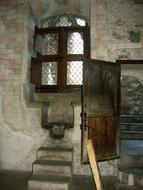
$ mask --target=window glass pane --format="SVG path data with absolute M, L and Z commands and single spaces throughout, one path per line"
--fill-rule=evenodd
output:
M 59 26 L 71 26 L 72 24 L 69 20 L 67 16 L 61 16 L 59 22 L 56 23 L 57 28 Z
M 46 55 L 53 55 L 58 53 L 58 33 L 51 33 L 53 34 L 48 34 L 44 35 L 44 45 L 43 54 Z
M 42 85 L 57 85 L 57 62 L 42 62 Z
M 67 64 L 67 85 L 80 85 L 82 84 L 83 68 L 83 62 L 81 61 L 68 61 Z
M 85 26 L 86 24 L 85 20 L 80 18 L 76 18 L 77 24 L 81 26 Z
M 75 32 L 71 32 L 73 33 L 68 33 L 68 48 L 67 48 L 68 50 L 68 54 L 83 54 L 83 33 Z

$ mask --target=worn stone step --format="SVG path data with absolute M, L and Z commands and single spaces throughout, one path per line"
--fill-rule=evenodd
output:
M 141 126 L 143 127 L 143 123 L 133 122 L 121 122 L 120 125 L 128 125 Z
M 55 175 L 54 176 L 52 175 L 53 176 L 48 175 L 44 176 L 46 175 L 32 175 L 28 182 L 28 190 L 68 190 L 69 188 L 70 181 L 70 177 L 59 176 Z
M 134 122 L 139 123 L 143 123 L 143 115 L 121 115 L 121 122 L 132 122 L 133 123 Z
M 116 189 L 119 190 L 143 190 L 143 187 L 137 186 L 130 186 L 125 184 L 117 183 L 116 185 Z
M 119 171 L 126 173 L 138 174 L 142 174 L 143 176 L 143 167 L 130 167 L 122 165 L 118 165 Z
M 71 148 L 64 148 L 60 147 L 62 148 L 56 147 L 41 147 L 38 151 L 38 159 L 43 160 L 57 160 L 61 161 L 59 160 L 64 161 L 72 161 L 73 153 L 73 149 Z
M 69 176 L 71 175 L 72 163 L 73 162 L 63 161 L 57 161 L 41 160 L 36 160 L 33 164 L 33 173 L 35 174 L 56 175 L 65 176 Z
M 120 165 L 118 166 L 119 170 L 118 179 L 121 184 L 126 184 L 130 186 L 135 186 L 133 185 L 142 186 L 143 189 L 143 167 L 129 167 Z
M 135 139 L 138 140 L 136 139 L 143 140 L 143 132 L 139 131 L 121 131 L 121 138 L 124 139 Z
M 120 164 L 122 164 L 122 166 L 133 167 L 137 167 L 138 169 L 138 167 L 142 168 L 143 166 L 143 155 L 121 155 L 120 158 Z
M 121 125 L 121 131 L 139 131 L 143 132 L 143 125 L 129 125 L 123 124 L 125 125 Z

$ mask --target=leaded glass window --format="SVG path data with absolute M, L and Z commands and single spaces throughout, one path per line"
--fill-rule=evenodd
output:
M 59 26 L 71 26 L 72 24 L 70 20 L 69 20 L 67 16 L 61 16 L 59 20 L 56 24 L 57 28 Z
M 83 54 L 83 34 L 78 32 L 71 32 L 73 33 L 68 33 L 68 54 Z
M 86 26 L 86 24 L 85 19 L 77 18 L 76 17 L 77 24 L 81 26 Z
M 58 34 L 56 33 L 50 33 L 45 35 L 44 36 L 44 45 L 43 54 L 46 55 L 53 55 L 58 54 Z
M 67 85 L 81 85 L 82 83 L 82 79 L 83 71 L 82 73 L 83 66 L 83 62 L 81 61 L 68 61 L 67 64 Z
M 63 15 L 59 15 L 45 18 L 42 21 L 42 27 L 44 28 L 49 27 L 53 27 L 57 26 L 55 27 L 71 26 L 86 26 L 86 21 L 84 17 L 82 17 L 78 16 L 78 17 L 73 15 L 61 14 Z
M 42 85 L 57 85 L 57 62 L 43 62 L 42 65 Z
M 35 50 L 37 51 L 37 59 L 36 61 L 37 65 L 33 69 L 33 74 L 35 81 L 39 78 L 38 82 L 36 82 L 38 92 L 54 92 L 52 93 L 61 92 L 73 92 L 78 90 L 82 84 L 83 72 L 83 60 L 85 56 L 88 57 L 88 53 L 87 49 L 89 44 L 88 42 L 85 48 L 85 35 L 88 40 L 89 32 L 84 18 L 82 18 L 75 16 L 63 14 L 64 15 L 59 15 L 43 19 L 42 26 L 44 28 L 35 28 L 35 42 L 36 46 Z

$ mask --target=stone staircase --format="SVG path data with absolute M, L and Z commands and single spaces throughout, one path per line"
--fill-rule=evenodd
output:
M 122 190 L 142 190 L 143 188 L 143 141 L 141 140 L 122 140 L 121 143 L 121 151 L 120 162 L 118 168 L 119 169 L 118 176 L 117 189 Z
M 73 150 L 74 149 L 66 147 L 62 147 L 56 146 L 58 147 L 43 147 L 39 148 L 37 155 L 37 159 L 33 164 L 33 170 L 32 175 L 29 180 L 28 183 L 28 190 L 68 190 L 71 180 L 72 170 Z
M 119 169 L 118 176 L 117 189 L 124 190 L 142 190 L 143 188 L 143 116 L 141 115 L 122 115 L 121 118 L 121 149 L 120 160 L 118 168 Z
M 143 116 L 141 115 L 122 115 L 121 118 L 121 138 L 124 139 L 139 139 L 143 140 Z

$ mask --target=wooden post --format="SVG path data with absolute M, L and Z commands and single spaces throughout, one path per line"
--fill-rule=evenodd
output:
M 93 175 L 94 180 L 96 185 L 96 189 L 99 190 L 103 190 L 103 187 L 102 186 L 100 173 L 97 162 L 96 157 L 96 156 L 93 146 L 92 141 L 90 138 L 87 142 L 87 150 L 90 164 Z

